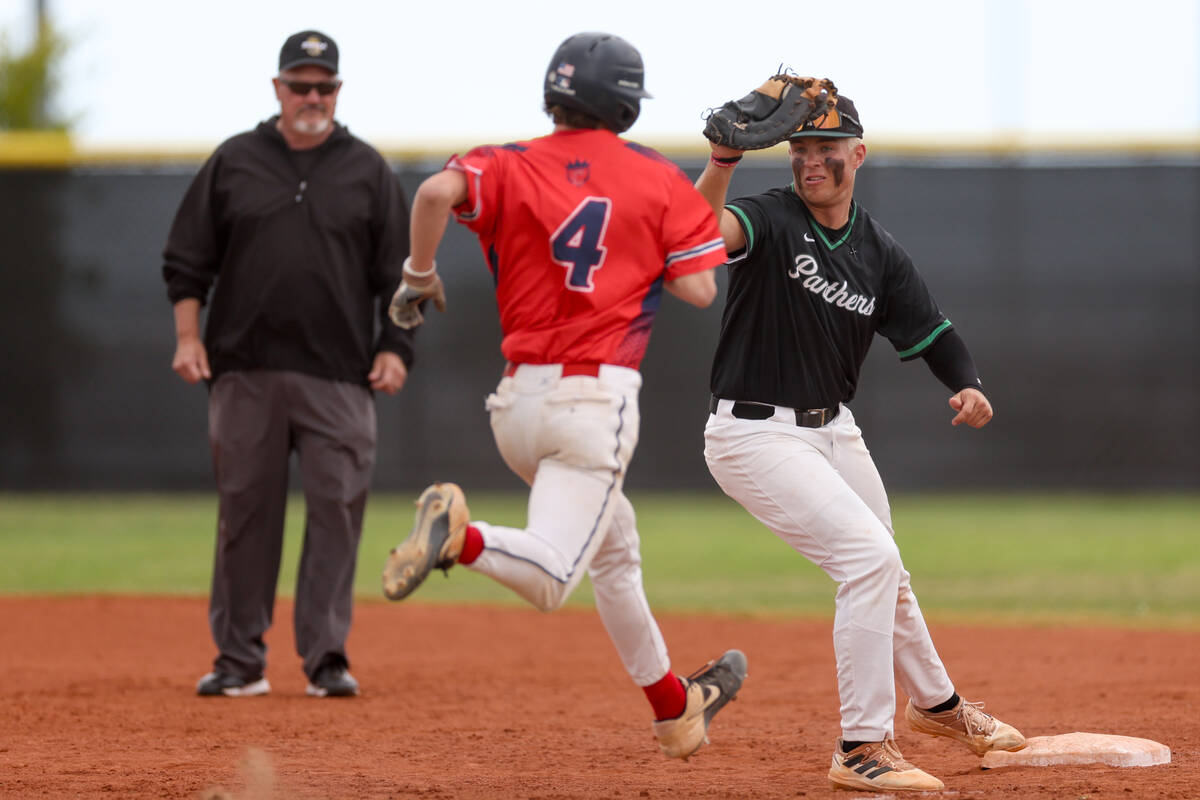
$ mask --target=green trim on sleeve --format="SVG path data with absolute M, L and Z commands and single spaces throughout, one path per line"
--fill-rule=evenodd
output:
M 922 340 L 912 347 L 898 353 L 899 358 L 902 360 L 918 353 L 925 349 L 942 333 L 951 326 L 950 320 L 946 319 Z
M 734 213 L 739 219 L 746 234 L 747 242 L 747 254 L 753 249 L 754 239 L 754 232 L 751 224 L 745 212 L 735 206 L 726 205 L 725 207 Z

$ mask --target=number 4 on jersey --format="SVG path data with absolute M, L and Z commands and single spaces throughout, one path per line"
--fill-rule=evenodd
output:
M 573 291 L 588 292 L 595 290 L 592 274 L 603 265 L 607 250 L 603 243 L 611 213 L 612 204 L 610 198 L 588 197 L 580 203 L 558 228 L 550 238 L 552 257 L 555 262 L 567 268 L 565 279 L 566 288 Z

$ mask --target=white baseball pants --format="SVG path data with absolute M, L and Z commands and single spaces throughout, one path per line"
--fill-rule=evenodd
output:
M 841 709 L 842 737 L 848 741 L 880 741 L 893 735 L 896 681 L 918 707 L 931 707 L 948 699 L 955 690 L 933 645 L 894 539 L 889 506 L 883 484 L 850 410 L 842 404 L 837 418 L 820 429 L 797 427 L 793 410 L 778 408 L 774 417 L 759 421 L 732 417 L 732 400 L 720 400 L 715 414 L 710 415 L 705 430 L 705 457 L 710 471 L 723 490 L 772 531 L 838 583 L 833 633 Z
M 640 372 L 612 365 L 600 365 L 598 376 L 576 375 L 561 378 L 562 365 L 520 365 L 512 376 L 503 378 L 487 402 L 496 443 L 507 465 L 531 486 L 525 530 L 472 521 L 482 535 L 485 549 L 469 568 L 494 578 L 546 613 L 561 606 L 586 573 L 591 577 L 598 613 L 628 673 L 638 686 L 649 686 L 666 675 L 670 667 L 666 646 L 646 600 L 642 580 L 640 546 L 633 507 L 622 492 L 623 480 L 638 439 Z

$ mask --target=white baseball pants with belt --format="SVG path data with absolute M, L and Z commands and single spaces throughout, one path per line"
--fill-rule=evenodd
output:
M 671 667 L 665 643 L 645 597 L 642 580 L 640 546 L 633 507 L 623 493 L 623 480 L 638 440 L 640 373 L 633 369 L 601 364 L 594 375 L 562 376 L 563 365 L 522 365 L 503 379 L 487 400 L 495 441 L 507 465 L 531 486 L 526 529 L 518 529 L 472 521 L 483 537 L 484 550 L 468 568 L 492 577 L 543 611 L 558 609 L 587 573 L 592 581 L 597 611 L 627 671 L 638 686 L 649 686 L 665 676 Z
M 723 490 L 783 540 L 838 583 L 833 633 L 841 709 L 842 737 L 848 741 L 880 741 L 893 735 L 896 681 L 918 707 L 931 707 L 950 698 L 955 690 L 933 644 L 896 546 L 887 497 L 881 480 L 850 410 L 843 404 L 834 420 L 819 428 L 798 427 L 793 409 L 777 408 L 773 417 L 761 421 L 732 417 L 732 400 L 720 400 L 705 429 L 705 457 L 711 473 Z

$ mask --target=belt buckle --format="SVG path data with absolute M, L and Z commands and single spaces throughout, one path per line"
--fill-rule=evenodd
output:
M 823 427 L 826 422 L 826 415 L 828 410 L 823 407 L 818 409 L 807 409 L 802 412 L 802 418 L 808 427 Z M 811 421 L 815 418 L 815 424 Z

